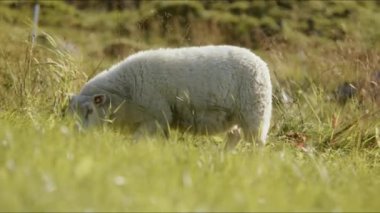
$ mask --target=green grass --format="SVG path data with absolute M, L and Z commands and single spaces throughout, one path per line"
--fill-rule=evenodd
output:
M 333 92 L 343 81 L 362 81 L 368 73 L 380 69 L 379 23 L 379 4 L 370 1 L 342 3 L 323 1 L 301 2 L 289 5 L 287 1 L 278 7 L 273 0 L 267 4 L 263 1 L 226 3 L 221 1 L 205 6 L 197 2 L 171 2 L 167 4 L 145 1 L 139 10 L 129 10 L 125 13 L 90 10 L 78 10 L 61 2 L 55 3 L 43 2 L 39 32 L 45 33 L 32 48 L 29 39 L 31 28 L 31 10 L 27 5 L 13 10 L 8 5 L 0 5 L 0 54 L 0 211 L 254 211 L 380 211 L 378 199 L 380 188 L 380 107 L 370 99 L 370 95 L 359 96 L 342 105 L 334 99 Z M 268 62 L 275 91 L 273 116 L 268 143 L 264 148 L 241 143 L 235 151 L 225 152 L 223 135 L 197 137 L 173 131 L 170 139 L 154 138 L 134 144 L 127 135 L 105 128 L 82 133 L 77 132 L 69 119 L 60 117 L 69 93 L 77 92 L 87 79 L 134 51 L 156 47 L 197 45 L 210 43 L 239 44 L 250 48 Z M 167 36 L 162 36 L 160 15 L 171 12 L 174 18 L 166 20 Z M 111 45 L 119 46 L 124 53 L 115 57 L 104 52 Z M 286 91 L 295 101 L 287 104 L 279 101 L 281 89 Z M 260 25 L 274 34 L 272 38 L 249 29 Z M 306 26 L 310 10 L 318 13 L 313 17 L 314 27 Z M 142 29 L 137 23 L 146 17 L 150 29 Z M 186 20 L 176 19 L 184 10 L 188 15 Z M 337 36 L 334 29 L 344 30 L 344 38 Z M 64 49 L 67 44 L 74 46 L 74 50 Z M 266 18 L 257 13 L 268 11 Z M 343 17 L 346 9 L 350 11 L 348 17 Z M 280 27 L 275 24 L 279 19 L 283 20 Z
M 195 137 L 176 135 L 167 141 L 154 139 L 133 145 L 126 137 L 110 131 L 96 131 L 84 135 L 76 133 L 69 126 L 58 123 L 36 127 L 29 122 L 18 124 L 24 121 L 16 120 L 12 122 L 3 122 L 0 131 L 0 163 L 4 166 L 0 167 L 0 205 L 2 211 L 194 211 L 377 211 L 380 207 L 377 197 L 380 187 L 380 156 L 378 151 L 352 149 L 349 153 L 337 150 L 325 150 L 321 152 L 305 152 L 288 144 L 274 141 L 264 148 L 245 146 L 233 152 L 224 152 L 220 138 Z

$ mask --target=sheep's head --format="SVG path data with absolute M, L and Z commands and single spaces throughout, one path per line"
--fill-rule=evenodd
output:
M 80 95 L 75 95 L 71 97 L 68 109 L 69 113 L 73 115 L 79 123 L 79 127 L 87 128 L 95 126 L 99 126 L 106 121 L 109 109 L 110 102 L 108 97 L 103 94 L 97 94 L 92 96 Z

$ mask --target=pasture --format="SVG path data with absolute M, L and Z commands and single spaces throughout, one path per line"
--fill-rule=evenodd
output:
M 124 5 L 104 5 L 96 1 L 69 4 L 63 1 L 41 1 L 38 34 L 35 43 L 31 42 L 33 2 L 3 1 L 0 5 L 0 211 L 87 211 L 193 211 L 207 212 L 212 211 L 380 211 L 379 193 L 380 189 L 380 79 L 376 74 L 380 69 L 380 4 L 375 1 L 234 1 L 230 3 L 226 1 L 143 1 L 139 3 L 129 1 Z M 85 133 L 77 132 L 73 121 L 62 114 L 68 101 L 67 93 L 76 93 L 88 79 L 134 52 L 150 48 L 201 45 L 207 44 L 232 44 L 249 48 L 268 63 L 274 88 L 272 121 L 267 145 L 262 147 L 242 142 L 234 151 L 224 152 L 224 135 L 198 136 L 172 131 L 169 140 L 158 137 L 134 144 L 130 136 L 105 127 Z M 352 98 L 337 90 L 347 81 L 356 90 Z

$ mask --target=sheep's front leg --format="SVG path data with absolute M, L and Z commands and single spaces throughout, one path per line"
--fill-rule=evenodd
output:
M 138 114 L 138 117 L 143 119 L 138 121 L 137 129 L 135 131 L 133 137 L 134 141 L 143 140 L 155 135 L 159 135 L 163 136 L 167 138 L 169 137 L 169 127 L 172 120 L 172 115 L 170 107 L 168 103 L 162 98 L 158 95 L 156 95 L 149 99 L 149 105 L 147 100 L 143 101 L 140 105 L 145 106 L 141 112 L 143 113 Z M 152 92 L 151 94 L 156 94 Z
M 134 142 L 139 142 L 137 141 L 145 140 L 153 136 L 159 135 L 163 136 L 168 137 L 168 132 L 169 132 L 167 127 L 162 125 L 158 122 L 154 120 L 150 121 L 149 121 L 141 123 L 133 135 L 133 138 Z

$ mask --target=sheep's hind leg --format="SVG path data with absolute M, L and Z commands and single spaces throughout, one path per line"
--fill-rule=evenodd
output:
M 241 135 L 241 131 L 239 127 L 235 125 L 227 134 L 226 139 L 226 143 L 224 149 L 227 151 L 233 150 L 241 140 L 242 139 Z
M 270 126 L 271 110 L 271 101 L 269 97 L 268 100 L 260 100 L 255 103 L 251 104 L 252 106 L 243 110 L 239 116 L 239 127 L 240 125 L 244 134 L 244 139 L 248 142 L 254 142 L 258 145 L 265 145 L 268 132 Z
M 262 139 L 261 134 L 262 130 L 261 132 L 262 125 L 258 122 L 254 122 L 254 123 L 250 125 L 246 125 L 242 126 L 242 131 L 244 136 L 244 140 L 249 143 L 261 146 L 261 145 L 265 145 L 265 141 L 263 140 Z

